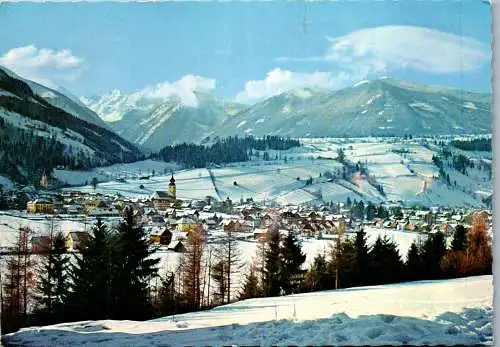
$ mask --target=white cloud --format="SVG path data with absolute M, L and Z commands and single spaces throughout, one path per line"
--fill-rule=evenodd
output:
M 343 36 L 329 39 L 331 44 L 323 59 L 337 63 L 341 67 L 351 71 L 356 69 L 363 68 L 366 74 L 384 72 L 397 69 L 409 69 L 417 71 L 440 74 L 472 71 L 482 66 L 490 60 L 490 47 L 472 38 L 447 33 L 433 29 L 413 26 L 384 26 L 355 31 Z
M 283 70 L 278 67 L 269 72 L 264 80 L 253 80 L 246 82 L 244 90 L 237 94 L 236 101 L 241 102 L 250 102 L 277 95 L 291 89 L 302 87 L 335 88 L 344 84 L 344 80 L 350 77 L 345 74 L 332 75 L 331 73 L 327 72 L 300 73 L 287 70 Z
M 172 96 L 177 96 L 184 105 L 194 107 L 198 107 L 198 101 L 195 92 L 211 92 L 215 87 L 215 79 L 212 79 L 194 75 L 186 75 L 179 80 L 173 83 L 167 82 L 160 83 L 154 86 L 149 86 L 137 93 L 144 97 L 155 99 L 163 99 Z
M 73 55 L 70 49 L 64 49 L 57 51 L 45 48 L 39 49 L 33 45 L 28 46 L 13 48 L 0 57 L 0 65 L 3 65 L 25 78 L 50 86 L 55 86 L 60 83 L 72 81 L 81 73 L 83 66 L 83 59 Z
M 264 80 L 247 82 L 244 91 L 239 93 L 236 98 L 242 100 L 259 99 L 280 93 L 293 88 L 304 86 L 317 86 L 335 89 L 348 86 L 357 81 L 389 73 L 396 70 L 405 69 L 428 73 L 441 74 L 474 71 L 490 61 L 491 50 L 488 46 L 474 39 L 467 37 L 462 37 L 432 29 L 413 26 L 384 26 L 373 28 L 363 29 L 335 38 L 328 38 L 330 45 L 326 53 L 322 56 L 300 58 L 292 57 L 279 57 L 274 60 L 282 63 L 302 61 L 312 62 L 323 61 L 329 61 L 335 64 L 335 74 L 327 72 L 305 73 L 300 74 L 289 71 L 278 69 L 271 71 Z

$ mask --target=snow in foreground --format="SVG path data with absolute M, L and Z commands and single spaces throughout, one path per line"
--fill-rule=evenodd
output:
M 220 307 L 207 311 L 168 317 L 146 322 L 120 321 L 92 321 L 62 324 L 38 328 L 28 328 L 6 336 L 6 342 L 31 346 L 74 346 L 78 345 L 93 346 L 132 346 L 228 345 L 232 344 L 247 345 L 388 345 L 483 344 L 492 344 L 493 294 L 492 275 L 443 281 L 427 281 L 303 294 L 274 298 L 251 299 Z

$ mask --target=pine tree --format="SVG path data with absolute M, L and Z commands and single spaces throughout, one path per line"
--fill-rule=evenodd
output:
M 365 236 L 366 234 L 362 228 L 361 230 L 356 233 L 355 245 L 356 253 L 356 258 L 354 268 L 354 283 L 358 286 L 362 286 L 370 283 L 370 267 L 369 248 L 367 245 Z
M 305 262 L 306 256 L 302 252 L 301 245 L 295 234 L 293 232 L 289 232 L 283 241 L 283 244 L 281 248 L 282 264 L 281 271 L 280 273 L 282 286 L 286 294 L 296 293 L 300 287 L 304 272 L 301 268 L 302 264 Z
M 175 307 L 175 303 L 178 299 L 178 294 L 175 290 L 174 283 L 175 275 L 171 272 L 167 272 L 164 276 L 160 276 L 160 286 L 158 289 L 156 304 L 157 312 L 158 316 L 161 317 L 175 313 L 176 313 Z
M 113 275 L 113 292 L 116 299 L 114 310 L 118 319 L 143 319 L 151 316 L 152 304 L 150 296 L 150 290 L 151 280 L 158 275 L 158 270 L 157 265 L 161 259 L 151 257 L 156 250 L 151 248 L 151 243 L 142 227 L 134 225 L 132 208 L 126 208 L 124 219 L 119 225 L 117 229 L 117 256 L 116 271 Z
M 376 217 L 377 213 L 377 208 L 370 202 L 369 202 L 366 208 L 366 216 L 367 220 L 372 220 Z
M 371 284 L 385 284 L 398 282 L 402 279 L 403 269 L 403 263 L 397 249 L 397 245 L 393 242 L 385 235 L 382 239 L 380 235 L 375 242 L 373 247 L 369 254 L 371 262 L 370 266 L 371 272 L 373 275 Z
M 305 290 L 310 291 L 315 291 L 324 290 L 331 286 L 328 282 L 330 282 L 328 264 L 323 254 L 317 254 L 310 268 L 307 272 L 305 277 L 303 286 Z
M 446 246 L 444 234 L 439 231 L 437 233 L 430 235 L 424 243 L 423 248 L 423 261 L 424 273 L 425 279 L 440 279 L 442 276 L 441 261 L 446 253 Z
M 407 258 L 405 265 L 406 273 L 406 279 L 411 281 L 415 280 L 419 280 L 423 278 L 423 266 L 421 257 L 421 253 L 419 247 L 415 241 L 411 245 L 408 251 Z
M 65 239 L 63 234 L 59 232 L 51 239 L 51 243 L 48 248 L 48 253 L 40 270 L 36 296 L 37 306 L 36 310 L 41 320 L 45 324 L 64 321 L 65 316 L 64 311 L 67 303 L 69 292 L 69 278 L 68 274 L 69 264 L 69 259 L 66 254 Z
M 116 236 L 111 234 L 104 223 L 99 219 L 93 227 L 91 233 L 85 247 L 80 250 L 79 256 L 76 256 L 76 263 L 70 266 L 71 288 L 71 292 L 69 298 L 69 311 L 72 312 L 72 319 L 77 320 L 87 320 L 108 319 L 116 317 L 114 310 L 118 305 L 115 301 L 113 280 L 116 273 L 118 258 L 116 253 L 115 244 L 117 240 Z
M 227 280 L 226 276 L 227 270 L 227 263 L 224 259 L 220 259 L 212 266 L 210 275 L 214 282 L 217 289 L 213 294 L 215 298 L 215 303 L 218 305 L 223 305 L 226 300 L 228 290 L 227 285 Z
M 247 275 L 246 276 L 242 291 L 239 296 L 240 301 L 241 300 L 253 298 L 260 297 L 262 291 L 260 287 L 258 278 L 255 267 L 251 266 Z
M 338 261 L 339 275 L 339 280 L 340 284 L 339 288 L 347 288 L 353 286 L 355 282 L 356 256 L 356 249 L 355 244 L 352 239 L 346 237 L 341 244 L 341 248 Z M 333 256 L 332 259 L 330 269 L 334 268 L 333 260 Z M 331 269 L 329 273 L 333 273 Z
M 349 196 L 348 198 L 347 196 L 346 203 L 345 207 L 348 209 L 350 209 L 352 205 L 352 202 Z
M 269 230 L 267 240 L 267 244 L 264 253 L 263 276 L 262 280 L 264 295 L 268 297 L 273 296 L 279 296 L 280 290 L 282 284 L 280 275 L 282 267 L 282 262 L 280 246 L 281 238 L 278 229 Z
M 456 226 L 451 245 L 452 250 L 455 251 L 464 251 L 467 247 L 467 231 L 463 225 L 460 224 Z

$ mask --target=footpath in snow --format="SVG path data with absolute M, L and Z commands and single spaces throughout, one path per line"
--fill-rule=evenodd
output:
M 283 297 L 251 299 L 201 312 L 191 313 L 144 322 L 124 321 L 91 321 L 60 324 L 51 326 L 26 328 L 3 337 L 9 345 L 36 346 L 156 346 L 259 345 L 263 346 L 282 345 L 381 345 L 492 344 L 493 304 L 493 276 L 479 276 L 460 279 L 437 281 L 425 281 L 292 295 Z

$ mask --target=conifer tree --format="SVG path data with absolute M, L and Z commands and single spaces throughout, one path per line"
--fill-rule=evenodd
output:
M 405 264 L 406 279 L 411 281 L 415 280 L 419 280 L 423 278 L 423 271 L 422 267 L 423 267 L 421 256 L 421 252 L 418 244 L 414 241 L 411 245 L 408 251 L 407 258 Z
M 41 321 L 47 324 L 51 323 L 64 321 L 64 310 L 67 303 L 69 292 L 69 278 L 68 274 L 69 264 L 69 259 L 66 254 L 65 239 L 63 234 L 59 231 L 50 241 L 52 242 L 48 246 L 47 253 L 44 261 L 40 269 L 36 295 L 35 296 L 37 303 L 36 311 Z
M 366 207 L 366 216 L 367 220 L 373 220 L 377 215 L 377 209 L 370 201 Z
M 134 225 L 132 208 L 126 208 L 124 218 L 117 228 L 117 256 L 116 271 L 113 275 L 113 292 L 116 299 L 114 311 L 119 319 L 144 319 L 151 315 L 152 303 L 150 296 L 150 290 L 151 280 L 158 275 L 158 270 L 157 266 L 161 259 L 151 257 L 156 250 L 151 247 L 151 243 L 142 227 Z
M 455 227 L 455 229 L 452 242 L 451 247 L 453 251 L 464 251 L 467 247 L 467 231 L 463 225 L 460 224 Z
M 281 248 L 280 250 L 281 237 L 277 229 L 273 229 L 268 231 L 267 244 L 264 253 L 263 276 L 262 280 L 264 295 L 268 297 L 273 296 L 278 296 L 282 285 L 280 276 L 282 267 Z
M 261 296 L 261 290 L 258 278 L 255 267 L 252 265 L 249 270 L 246 276 L 245 281 L 243 285 L 242 291 L 240 292 L 239 299 L 241 300 L 259 297 Z
M 99 219 L 93 226 L 85 246 L 81 248 L 80 254 L 76 256 L 75 264 L 70 267 L 71 287 L 71 292 L 69 298 L 69 311 L 72 312 L 72 318 L 78 320 L 85 320 L 106 319 L 115 318 L 114 309 L 116 305 L 114 301 L 113 282 L 113 277 L 117 269 L 116 265 L 117 260 L 115 247 L 116 237 L 109 232 L 105 224 Z
M 362 286 L 370 283 L 370 266 L 369 247 L 367 246 L 365 234 L 366 234 L 362 228 L 361 230 L 356 233 L 355 245 L 356 253 L 356 258 L 354 268 L 354 283 L 358 286 Z
M 157 312 L 158 316 L 162 317 L 171 314 L 176 313 L 175 306 L 175 302 L 179 299 L 178 294 L 175 289 L 174 284 L 175 274 L 172 272 L 167 272 L 164 276 L 160 276 L 160 286 L 158 289 L 156 304 Z
M 302 252 L 301 244 L 293 232 L 289 232 L 284 239 L 281 247 L 282 265 L 280 274 L 281 278 L 282 286 L 286 294 L 296 293 L 299 290 L 301 281 L 305 271 L 300 268 L 305 261 L 306 257 Z
M 305 290 L 310 291 L 316 291 L 328 289 L 330 280 L 330 275 L 327 262 L 324 255 L 320 253 L 316 255 L 313 263 L 310 268 L 307 272 L 305 277 L 303 286 Z
M 442 259 L 446 253 L 446 246 L 444 234 L 439 231 L 437 233 L 429 235 L 423 246 L 423 261 L 424 275 L 426 279 L 438 279 L 442 277 L 442 273 L 441 264 Z
M 380 235 L 375 242 L 371 251 L 370 250 L 371 270 L 373 275 L 371 284 L 384 284 L 397 282 L 402 279 L 403 267 L 403 263 L 397 249 L 397 245 L 393 242 L 385 235 L 382 239 Z
M 339 288 L 345 288 L 353 286 L 355 282 L 356 254 L 356 249 L 354 241 L 349 238 L 345 238 L 342 242 L 340 246 L 341 247 L 338 259 L 339 279 L 340 284 Z M 332 270 L 336 264 L 333 263 L 334 257 L 332 259 L 329 273 L 333 274 Z M 329 276 L 333 277 L 332 275 Z
M 215 282 L 216 290 L 213 294 L 215 298 L 215 303 L 219 305 L 223 305 L 226 301 L 227 294 L 228 290 L 227 285 L 227 276 L 226 278 L 227 270 L 227 263 L 224 259 L 220 259 L 212 266 L 210 275 L 214 282 Z

